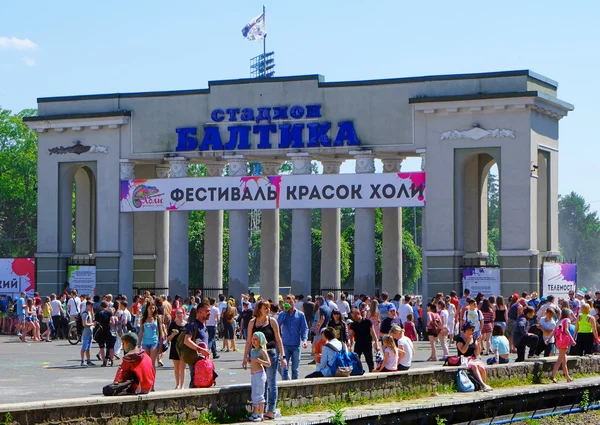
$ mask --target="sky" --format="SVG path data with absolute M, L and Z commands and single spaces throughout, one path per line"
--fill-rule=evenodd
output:
M 275 51 L 276 76 L 320 74 L 328 81 L 338 81 L 529 69 L 559 82 L 558 98 L 575 105 L 575 110 L 560 122 L 559 193 L 567 194 L 574 191 L 582 195 L 595 211 L 600 210 L 600 194 L 597 165 L 600 149 L 594 102 L 599 95 L 598 70 L 600 66 L 600 3 L 594 0 L 529 2 L 509 0 L 498 2 L 466 1 L 411 1 L 305 0 L 298 3 L 286 0 L 172 1 L 114 1 L 90 2 L 54 0 L 31 2 L 2 2 L 0 9 L 0 107 L 15 111 L 36 107 L 36 97 L 105 93 L 207 88 L 209 81 L 249 77 L 249 58 L 262 53 L 262 42 L 244 40 L 240 30 L 266 6 L 267 51 Z M 413 159 L 405 162 L 403 170 L 418 170 L 420 161 Z M 342 171 L 352 172 L 352 163 L 346 163 Z

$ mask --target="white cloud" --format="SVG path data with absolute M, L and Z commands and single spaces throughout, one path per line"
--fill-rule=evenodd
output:
M 24 57 L 23 60 L 26 65 L 30 67 L 31 67 L 35 66 L 37 62 L 35 58 L 28 57 Z
M 21 39 L 14 37 L 0 37 L 0 49 L 30 50 L 37 49 L 39 46 L 35 43 L 27 38 Z

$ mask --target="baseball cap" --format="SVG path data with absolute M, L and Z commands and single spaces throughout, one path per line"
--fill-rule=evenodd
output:
M 516 293 L 515 292 L 512 296 L 513 300 L 516 300 L 520 298 L 520 296 Z
M 387 311 L 396 311 L 396 307 L 392 304 L 390 304 L 389 306 L 388 304 Z
M 581 291 L 577 291 L 576 296 L 580 296 L 583 297 L 584 295 L 585 294 Z
M 542 296 L 540 300 L 543 302 L 547 301 L 547 298 L 544 296 Z

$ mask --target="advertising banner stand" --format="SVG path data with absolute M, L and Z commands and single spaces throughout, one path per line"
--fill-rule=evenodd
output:
M 4 258 L 0 260 L 0 295 L 2 295 L 14 297 L 20 295 L 21 292 L 25 292 L 31 297 L 36 288 L 35 281 L 35 258 Z
M 473 298 L 475 294 L 480 292 L 484 294 L 486 298 L 490 296 L 496 296 L 500 295 L 500 268 L 484 267 L 469 267 L 467 268 L 463 268 L 462 275 L 462 285 L 463 289 L 469 289 Z
M 68 280 L 70 289 L 74 289 L 77 290 L 79 295 L 83 295 L 83 294 L 92 296 L 96 294 L 96 266 L 86 265 L 68 265 Z
M 543 263 L 542 268 L 542 295 L 544 296 L 553 295 L 556 300 L 561 299 L 569 299 L 568 292 L 577 290 L 577 264 L 557 263 Z

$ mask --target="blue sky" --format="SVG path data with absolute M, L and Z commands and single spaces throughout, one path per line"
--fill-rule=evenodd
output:
M 562 195 L 574 191 L 583 195 L 596 211 L 600 208 L 597 164 L 600 153 L 596 108 L 592 104 L 599 94 L 597 78 L 600 65 L 600 3 L 592 0 L 529 2 L 508 0 L 500 2 L 464 1 L 409 1 L 306 0 L 301 2 L 266 0 L 268 36 L 267 49 L 276 51 L 276 75 L 323 74 L 327 81 L 354 80 L 425 75 L 529 69 L 560 82 L 558 97 L 575 105 L 576 110 L 561 121 L 559 191 Z M 262 53 L 262 43 L 245 41 L 240 30 L 249 20 L 261 13 L 263 2 L 251 0 L 209 1 L 115 1 L 89 2 L 56 0 L 33 2 L 3 2 L 0 14 L 0 106 L 14 111 L 36 107 L 36 97 L 99 93 L 205 88 L 209 80 L 234 79 L 249 76 L 249 58 Z M 418 160 L 406 163 L 408 169 L 418 169 Z

